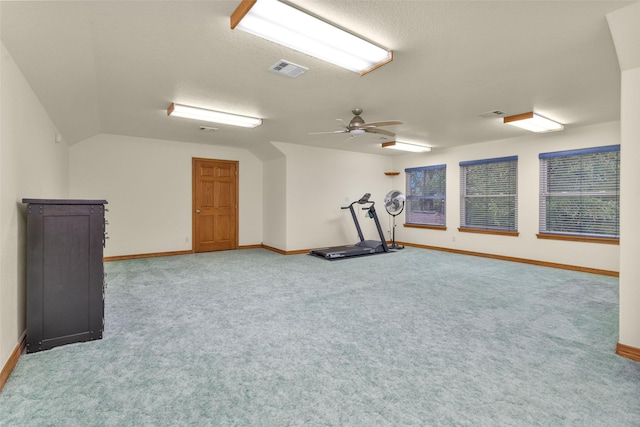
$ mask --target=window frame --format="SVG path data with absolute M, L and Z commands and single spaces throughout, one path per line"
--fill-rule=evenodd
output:
M 446 230 L 446 164 L 435 165 L 409 168 L 405 169 L 406 176 L 405 183 L 406 198 L 405 217 L 405 227 L 426 228 L 439 229 Z M 442 185 L 437 189 L 443 192 L 431 195 L 421 194 L 412 194 L 410 187 L 411 181 L 411 174 L 418 172 L 440 172 L 444 178 Z M 410 222 L 410 213 L 413 212 L 410 207 L 413 201 L 419 200 L 439 200 L 442 208 L 436 212 L 436 217 L 442 221 L 427 222 L 429 221 L 420 222 L 414 221 L 412 217 Z M 431 175 L 429 179 L 434 178 Z
M 539 224 L 537 238 L 542 239 L 547 239 L 577 241 L 596 243 L 619 244 L 620 200 L 620 144 L 543 153 L 539 153 Z M 615 180 L 615 190 L 585 191 L 581 188 L 574 192 L 560 191 L 554 193 L 549 191 L 549 159 L 566 158 L 612 152 L 617 152 L 617 172 Z M 576 206 L 585 209 L 588 205 L 587 199 L 594 200 L 605 197 L 614 198 L 616 202 L 615 223 L 608 224 L 616 228 L 618 234 L 613 234 L 549 229 L 548 197 L 561 197 L 580 197 L 580 204 Z M 585 215 L 585 211 L 581 209 L 579 216 Z M 594 210 L 590 211 L 591 215 L 595 215 Z
M 510 236 L 518 236 L 518 155 L 502 157 L 460 162 L 460 227 L 458 231 L 487 234 L 494 234 Z M 507 184 L 513 188 L 513 192 L 503 193 L 492 193 L 490 191 L 486 194 L 468 194 L 469 187 L 467 179 L 472 167 L 477 166 L 494 164 L 497 163 L 513 163 Z M 467 205 L 467 200 L 477 199 L 479 200 L 485 198 L 488 202 L 492 199 L 501 199 L 508 198 L 513 200 L 504 206 L 500 206 L 498 210 L 506 208 L 511 211 L 512 215 L 507 215 L 502 219 L 506 219 L 507 225 L 503 226 L 498 226 L 490 224 L 489 211 L 484 211 L 480 217 L 484 217 L 485 224 L 469 224 L 467 217 L 469 208 Z M 496 188 L 487 188 L 488 190 L 499 190 Z M 490 169 L 483 173 L 490 173 Z

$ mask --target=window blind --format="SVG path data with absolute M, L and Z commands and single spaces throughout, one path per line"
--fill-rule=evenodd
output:
M 446 226 L 446 165 L 438 165 L 405 169 L 406 175 L 406 209 L 405 217 L 406 223 L 410 224 Z
M 460 162 L 461 178 L 461 216 L 460 221 L 461 227 L 488 230 L 517 231 L 517 156 Z
M 589 237 L 619 237 L 619 179 L 620 145 L 609 146 L 540 154 L 540 206 L 539 227 L 540 233 L 575 235 Z

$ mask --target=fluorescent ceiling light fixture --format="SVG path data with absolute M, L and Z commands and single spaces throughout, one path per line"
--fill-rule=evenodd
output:
M 564 129 L 564 125 L 538 115 L 532 112 L 506 117 L 502 121 L 506 124 L 512 125 L 527 130 L 540 133 L 545 132 L 559 131 Z
M 405 151 L 414 152 L 431 152 L 431 147 L 395 141 L 388 142 L 382 143 L 382 148 L 388 148 Z
M 361 74 L 363 75 L 393 60 L 393 52 L 367 41 L 291 5 L 275 0 L 243 0 L 231 16 L 231 29 L 237 28 L 252 34 Z
M 249 128 L 254 128 L 262 124 L 262 119 L 253 117 L 243 116 L 222 112 L 183 105 L 172 103 L 167 110 L 167 115 L 192 119 L 216 123 L 225 124 Z

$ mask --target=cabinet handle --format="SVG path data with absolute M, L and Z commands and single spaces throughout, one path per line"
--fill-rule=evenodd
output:
M 198 209 L 196 209 L 196 213 L 200 213 L 201 211 Z

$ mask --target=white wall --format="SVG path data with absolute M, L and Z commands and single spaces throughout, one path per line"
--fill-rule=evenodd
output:
M 387 230 L 387 214 L 382 205 L 384 197 L 391 188 L 391 179 L 383 174 L 391 168 L 391 158 L 385 156 L 358 153 L 283 143 L 273 143 L 286 155 L 286 250 L 290 251 L 357 243 L 358 237 L 350 213 L 340 208 L 359 198 L 365 193 L 371 193 L 371 200 L 375 201 L 379 218 L 383 226 L 383 230 Z M 358 208 L 358 217 L 366 239 L 379 240 L 373 221 L 365 215 L 364 211 Z
M 538 230 L 539 170 L 538 153 L 619 144 L 620 140 L 619 122 L 572 129 L 569 125 L 563 132 L 544 134 L 532 134 L 521 137 L 440 150 L 436 149 L 429 153 L 394 158 L 394 168 L 402 173 L 394 179 L 394 186 L 405 190 L 405 168 L 443 164 L 447 165 L 447 231 L 397 227 L 397 240 L 419 244 L 564 264 L 615 271 L 619 271 L 619 246 L 613 245 L 536 239 Z M 515 237 L 457 232 L 460 225 L 460 179 L 459 162 L 514 155 L 518 155 L 518 226 L 519 236 Z M 404 220 L 404 214 L 397 218 Z
M 638 192 L 640 185 L 640 168 L 637 163 L 640 158 L 640 99 L 640 67 L 635 69 L 622 72 L 622 112 L 621 116 L 622 130 L 622 142 L 621 187 L 623 196 L 621 200 L 621 232 L 620 309 L 620 343 L 640 349 L 640 199 Z
M 607 17 L 621 70 L 621 220 L 620 275 L 620 302 L 619 343 L 640 349 L 640 265 L 638 257 L 640 253 L 640 199 L 637 194 L 640 181 L 640 169 L 637 164 L 640 157 L 640 3 L 637 2 L 611 13 Z
M 286 167 L 286 159 L 283 155 L 282 157 L 264 162 L 263 192 L 264 196 L 263 241 L 265 245 L 283 250 L 287 247 L 286 239 L 287 233 L 286 190 L 287 186 Z
M 67 170 L 67 160 L 68 146 L 63 142 L 55 143 L 56 128 L 3 44 L 0 53 L 0 92 L 1 96 L 0 117 L 0 324 L 0 368 L 4 366 L 26 327 L 25 310 L 25 246 L 26 230 L 25 207 L 21 202 L 23 198 L 63 198 L 67 196 L 68 179 Z
M 105 134 L 100 134 L 70 147 L 70 198 L 104 199 L 108 200 L 107 229 L 109 237 L 104 256 L 114 256 L 192 250 L 192 224 L 192 157 L 239 161 L 239 245 L 261 244 L 262 240 L 262 162 L 247 150 L 198 144 Z

